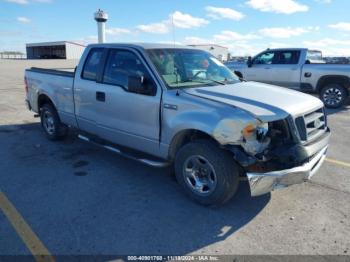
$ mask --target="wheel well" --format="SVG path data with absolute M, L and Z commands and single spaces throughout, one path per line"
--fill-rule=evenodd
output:
M 349 90 L 348 90 L 350 85 L 350 81 L 349 77 L 345 76 L 335 75 L 331 75 L 327 76 L 324 76 L 320 78 L 317 84 L 317 89 L 319 93 L 323 87 L 329 84 L 339 84 L 343 86 L 346 90 L 347 94 L 349 94 Z
M 54 106 L 53 102 L 51 100 L 47 95 L 43 94 L 41 94 L 40 96 L 39 94 L 38 101 L 38 108 L 39 112 L 41 108 L 44 104 L 52 104 L 50 105 Z
M 212 141 L 217 142 L 213 137 L 206 133 L 202 131 L 193 129 L 189 129 L 181 131 L 174 136 L 171 142 L 169 149 L 169 159 L 172 160 L 174 159 L 178 150 L 184 145 L 190 142 L 201 139 L 204 139 Z

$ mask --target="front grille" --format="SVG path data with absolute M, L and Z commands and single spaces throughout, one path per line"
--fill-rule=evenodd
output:
M 301 140 L 305 142 L 307 142 L 313 140 L 321 135 L 326 131 L 327 125 L 326 120 L 326 116 L 324 110 L 324 108 L 319 108 L 319 109 L 310 113 L 300 116 L 295 119 L 295 124 L 299 134 Z

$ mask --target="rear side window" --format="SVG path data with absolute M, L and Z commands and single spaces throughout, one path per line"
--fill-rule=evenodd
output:
M 92 49 L 89 54 L 87 58 L 83 69 L 82 78 L 89 80 L 91 80 L 96 81 L 98 69 L 99 69 L 99 65 L 101 61 L 103 52 L 103 49 Z
M 310 62 L 313 61 L 323 61 L 322 54 L 320 51 L 314 51 L 308 50 L 307 53 L 306 60 L 309 60 Z
M 277 56 L 274 62 L 274 64 L 298 64 L 299 60 L 300 52 L 298 51 L 282 51 L 277 53 Z

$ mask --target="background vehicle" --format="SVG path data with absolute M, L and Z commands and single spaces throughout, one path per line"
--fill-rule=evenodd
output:
M 345 65 L 327 64 L 323 61 L 321 52 L 302 48 L 286 48 L 282 49 L 268 49 L 249 59 L 247 63 L 237 64 L 226 64 L 230 69 L 236 71 L 245 79 L 249 81 L 254 81 L 272 84 L 307 92 L 319 93 L 321 99 L 327 107 L 333 108 L 337 108 L 344 105 L 349 95 L 350 81 L 350 65 Z
M 322 102 L 317 98 L 295 91 L 254 82 L 242 82 L 223 64 L 207 52 L 180 46 L 149 44 L 100 44 L 88 46 L 75 72 L 70 72 L 33 68 L 25 71 L 28 108 L 40 114 L 42 126 L 48 138 L 55 141 L 66 134 L 68 126 L 79 130 L 79 137 L 84 140 L 93 142 L 112 151 L 153 166 L 163 166 L 174 164 L 177 179 L 191 198 L 204 205 L 218 205 L 230 199 L 236 192 L 239 182 L 239 176 L 247 175 L 252 195 L 261 195 L 274 189 L 300 183 L 309 178 L 319 169 L 325 157 L 330 134 L 327 124 Z

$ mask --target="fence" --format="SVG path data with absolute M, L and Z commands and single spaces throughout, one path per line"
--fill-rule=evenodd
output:
M 25 54 L 14 54 L 0 53 L 0 59 L 25 59 L 27 58 Z

